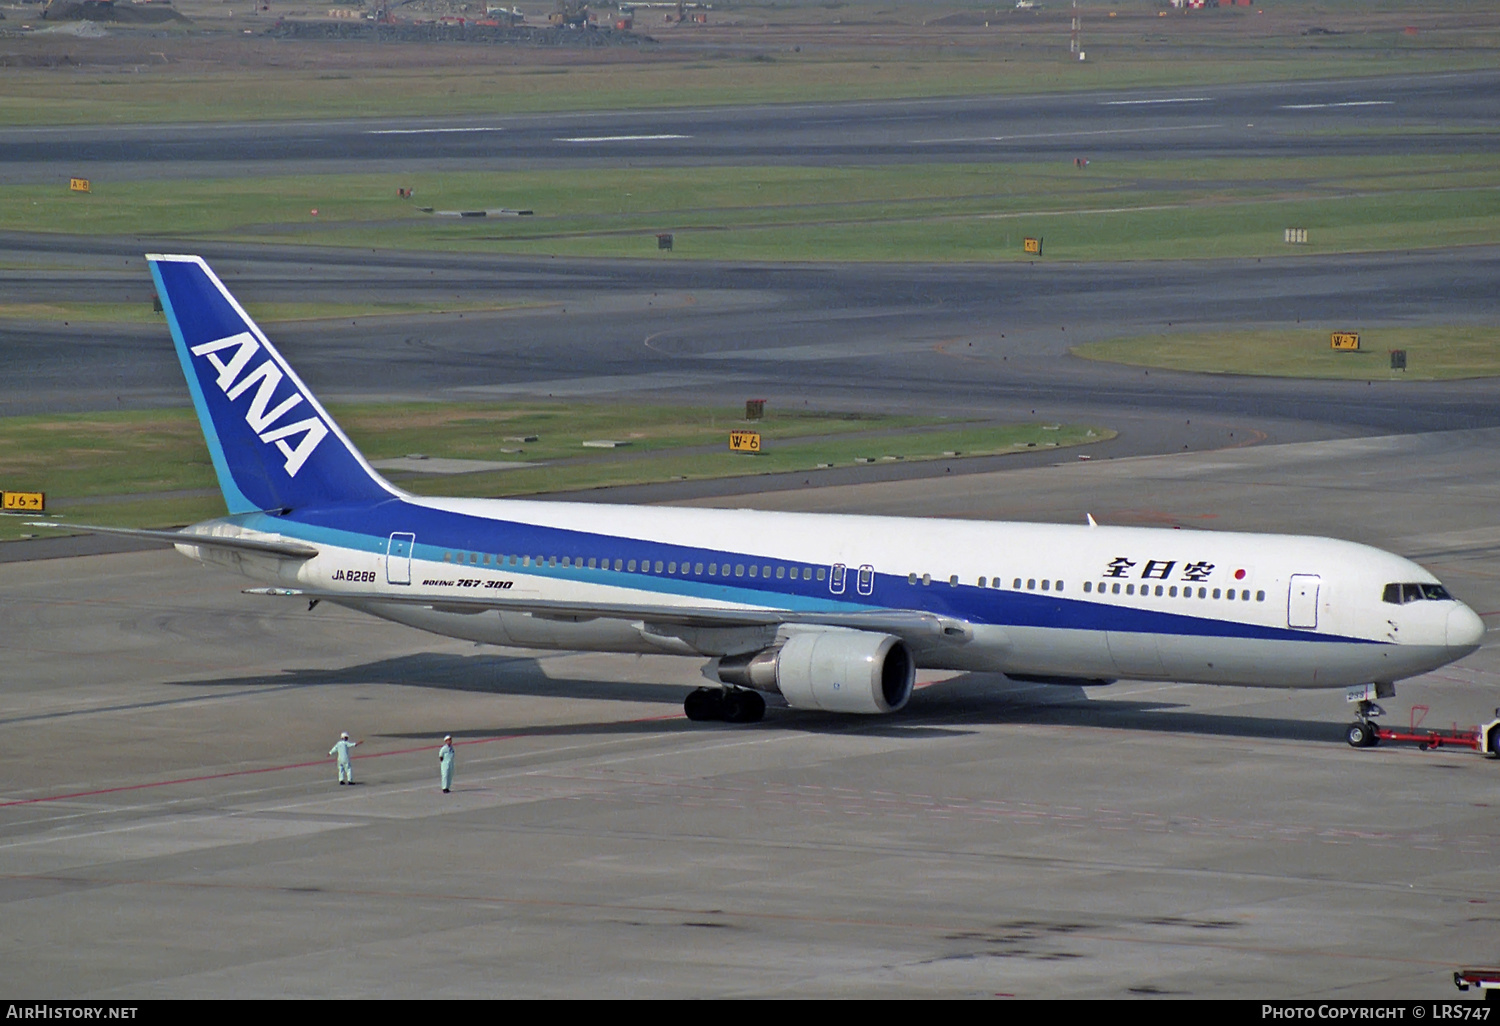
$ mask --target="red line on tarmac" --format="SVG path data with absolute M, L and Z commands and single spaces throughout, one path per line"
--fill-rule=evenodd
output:
M 326 758 L 312 761 L 158 781 L 49 796 L 0 802 L 0 808 L 94 796 L 143 789 L 199 782 L 328 765 Z M 351 756 L 354 760 L 374 759 L 436 750 L 441 745 L 426 745 L 385 752 Z M 528 735 L 512 734 L 454 742 L 455 746 L 492 743 L 519 739 Z M 640 723 L 680 718 L 680 713 L 665 716 L 649 717 L 619 722 L 626 723 Z

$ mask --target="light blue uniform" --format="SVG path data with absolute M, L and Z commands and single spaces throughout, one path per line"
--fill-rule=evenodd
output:
M 450 791 L 453 782 L 455 753 L 451 742 L 445 742 L 439 751 L 440 779 L 442 790 L 446 793 Z
M 329 755 L 337 755 L 338 775 L 339 784 L 353 784 L 352 769 L 350 758 L 350 752 L 359 742 L 342 738 L 330 749 Z

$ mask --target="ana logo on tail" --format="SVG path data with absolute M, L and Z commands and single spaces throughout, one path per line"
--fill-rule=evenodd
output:
M 196 357 L 205 358 L 217 371 L 216 383 L 228 400 L 235 400 L 255 386 L 255 391 L 245 415 L 246 423 L 262 442 L 275 444 L 285 457 L 284 470 L 293 478 L 329 432 L 322 420 L 315 416 L 277 427 L 273 426 L 289 412 L 303 402 L 303 396 L 296 391 L 273 408 L 271 404 L 285 375 L 269 355 L 253 370 L 245 370 L 262 346 L 248 331 L 237 334 L 193 346 L 190 351 Z M 300 435 L 294 447 L 288 440 Z

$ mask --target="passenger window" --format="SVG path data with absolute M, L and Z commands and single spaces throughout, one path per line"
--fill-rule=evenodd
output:
M 1125 590 L 1127 595 L 1134 595 L 1134 584 L 1127 584 Z
M 1041 582 L 1041 590 L 1046 591 L 1050 590 L 1050 581 L 1044 579 Z
M 816 573 L 817 581 L 824 581 L 827 572 L 825 567 L 818 567 Z M 808 570 L 804 570 L 804 579 L 807 579 Z
M 986 576 L 980 576 L 977 581 L 977 586 L 980 588 L 986 588 Z
M 1017 590 L 1021 589 L 1022 585 L 1021 579 L 1015 578 L 1013 583 L 1013 588 Z
M 1212 599 L 1219 599 L 1221 596 L 1221 589 L 1215 588 L 1212 592 Z
M 704 571 L 704 565 L 701 563 L 695 563 L 693 573 L 696 575 L 702 575 Z
M 1028 579 L 1026 584 L 1027 590 L 1035 590 L 1036 586 L 1036 582 L 1035 579 Z
M 1160 597 L 1163 595 L 1163 586 L 1159 585 L 1155 585 L 1154 592 L 1155 596 Z
M 931 582 L 931 574 L 922 574 L 922 584 L 925 586 L 930 586 Z
M 710 563 L 707 568 L 709 576 L 715 576 L 717 572 L 717 564 Z
M 786 570 L 785 566 L 779 565 L 776 569 L 776 576 L 778 580 L 784 579 Z
M 654 572 L 659 573 L 663 572 L 663 565 L 662 561 L 656 561 L 654 565 Z
M 908 581 L 910 585 L 916 585 L 918 580 L 917 573 L 913 572 L 909 574 Z
M 1111 589 L 1112 594 L 1118 595 L 1121 591 L 1121 585 L 1118 583 L 1114 583 Z
M 958 577 L 956 574 L 950 576 L 949 581 L 950 586 L 954 587 L 958 587 Z
M 749 576 L 753 578 L 758 577 L 758 566 L 753 564 L 749 566 Z
M 628 572 L 634 572 L 636 569 L 636 561 L 632 559 L 628 562 L 627 567 Z
M 1171 586 L 1168 590 L 1168 597 L 1177 597 L 1177 586 Z
M 1084 587 L 1085 593 L 1092 593 L 1092 582 L 1085 582 Z
M 1257 591 L 1256 597 L 1256 601 L 1261 602 L 1265 602 L 1265 593 L 1262 589 L 1261 591 Z
M 1063 581 L 1060 580 L 1055 582 L 1054 586 L 1054 590 L 1060 592 L 1063 590 Z

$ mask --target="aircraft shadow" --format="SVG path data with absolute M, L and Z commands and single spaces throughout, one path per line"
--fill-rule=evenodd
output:
M 1211 736 L 1344 743 L 1344 724 L 1295 719 L 1186 711 L 1185 703 L 1111 697 L 1072 686 L 1023 684 L 993 673 L 969 673 L 917 691 L 904 711 L 893 717 L 855 717 L 791 711 L 773 704 L 764 723 L 779 729 L 911 739 L 970 735 L 980 726 L 1024 723 Z M 549 678 L 538 659 L 530 657 L 417 653 L 389 659 L 332 669 L 290 669 L 277 674 L 168 682 L 185 687 L 320 687 L 359 684 L 385 684 L 497 695 L 678 705 L 695 685 Z M 444 731 L 458 737 L 642 734 L 712 729 L 755 729 L 748 727 L 670 719 L 535 726 L 512 725 Z M 381 735 L 412 740 L 441 740 L 441 732 Z
M 167 683 L 188 687 L 245 687 L 249 686 L 312 687 L 364 684 L 383 684 L 485 694 L 660 703 L 680 703 L 692 687 L 680 685 L 550 678 L 536 658 L 492 655 L 463 656 L 440 653 L 419 653 L 344 667 L 321 669 L 291 669 L 272 674 Z
M 1186 703 L 1110 697 L 1109 692 L 1089 694 L 1079 687 L 1019 684 L 998 674 L 970 673 L 916 693 L 906 710 L 923 720 L 954 718 L 969 724 L 1009 724 L 1024 723 L 1243 738 L 1345 743 L 1343 724 L 1281 717 L 1187 711 Z

